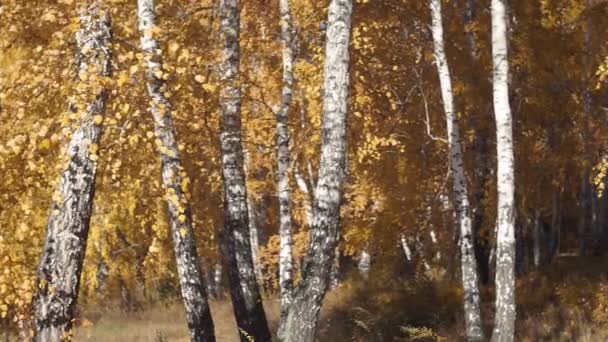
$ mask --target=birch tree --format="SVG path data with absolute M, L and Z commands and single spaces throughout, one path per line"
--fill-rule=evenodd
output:
M 276 116 L 277 121 L 276 126 L 277 134 L 278 188 L 280 224 L 279 230 L 280 238 L 279 267 L 279 279 L 281 314 L 281 321 L 286 317 L 288 308 L 292 301 L 293 281 L 293 258 L 292 254 L 293 244 L 290 202 L 291 191 L 289 183 L 289 168 L 290 162 L 289 143 L 290 137 L 288 123 L 289 111 L 292 100 L 292 89 L 294 80 L 293 71 L 293 62 L 294 58 L 292 32 L 292 19 L 290 9 L 290 0 L 280 0 L 280 16 L 282 55 L 283 66 L 282 83 L 282 96 L 280 109 Z
M 138 0 L 138 11 L 139 27 L 141 34 L 141 46 L 144 56 L 145 69 L 148 93 L 150 97 L 150 106 L 149 110 L 152 115 L 155 127 L 156 143 L 160 152 L 162 181 L 166 194 L 169 218 L 173 241 L 182 298 L 184 303 L 188 325 L 192 341 L 215 341 L 213 324 L 207 298 L 206 287 L 195 244 L 193 233 L 192 216 L 189 200 L 189 180 L 181 164 L 175 130 L 171 113 L 171 104 L 165 93 L 167 91 L 166 76 L 162 69 L 162 62 L 158 44 L 153 36 L 155 25 L 155 15 L 154 0 Z
M 220 67 L 221 82 L 220 99 L 221 114 L 220 119 L 220 133 L 224 190 L 224 228 L 222 245 L 234 310 L 242 341 L 248 341 L 250 337 L 257 341 L 270 341 L 270 336 L 252 258 L 249 229 L 249 217 L 247 207 L 247 193 L 243 161 L 244 157 L 241 136 L 241 90 L 239 82 L 240 62 L 240 49 L 239 45 L 240 29 L 239 0 L 222 0 L 220 4 L 220 35 L 223 46 Z
M 74 113 L 79 113 L 80 120 L 67 146 L 67 165 L 63 171 L 51 204 L 46 236 L 37 274 L 38 290 L 34 302 L 36 341 L 60 342 L 71 338 L 75 304 L 77 300 L 92 210 L 97 170 L 98 149 L 108 92 L 98 81 L 111 75 L 111 21 L 109 15 L 101 9 L 99 2 L 94 2 L 83 10 L 79 19 L 80 28 L 76 35 L 76 67 L 80 83 L 70 107 Z
M 311 226 L 311 238 L 303 268 L 303 278 L 294 294 L 293 302 L 284 321 L 284 334 L 283 341 L 298 342 L 310 342 L 314 340 L 321 305 L 329 284 L 329 278 L 339 231 L 341 195 L 346 163 L 346 118 L 350 79 L 349 66 L 349 49 L 351 33 L 352 0 L 332 0 L 329 5 L 324 72 L 324 102 L 323 107 L 321 156 L 318 179 L 315 191 L 313 209 L 313 220 Z
M 467 341 L 480 341 L 484 339 L 480 311 L 480 297 L 478 285 L 478 277 L 474 246 L 474 239 L 465 173 L 461 139 L 458 120 L 455 112 L 450 71 L 445 51 L 441 0 L 430 0 L 429 4 L 431 11 L 432 21 L 431 25 L 436 65 L 438 71 L 444 110 L 446 116 L 449 157 L 453 185 L 452 198 L 456 219 L 460 232 L 460 242 L 462 281 L 464 292 L 464 305 Z
M 514 159 L 512 131 L 512 117 L 509 99 L 509 91 L 508 78 L 509 74 L 508 49 L 508 9 L 506 0 L 491 0 L 492 33 L 493 87 L 493 95 L 497 140 L 497 189 L 498 195 L 496 257 L 496 297 L 495 302 L 496 310 L 492 342 L 509 342 L 514 340 L 515 320 L 515 281 L 514 277 L 515 247 Z

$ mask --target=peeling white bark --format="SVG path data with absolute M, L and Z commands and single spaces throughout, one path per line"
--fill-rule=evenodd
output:
M 35 329 L 35 341 L 59 342 L 70 338 L 85 252 L 93 203 L 97 165 L 96 153 L 101 134 L 101 126 L 96 117 L 103 117 L 109 90 L 103 88 L 98 93 L 92 94 L 90 89 L 84 87 L 77 95 L 77 99 L 84 99 L 85 103 L 72 103 L 73 109 L 81 111 L 80 125 L 73 134 L 67 148 L 68 164 L 62 173 L 60 183 L 50 208 L 46 237 L 37 274 L 37 292 L 34 301 Z M 79 75 L 92 74 L 100 79 L 111 76 L 111 24 L 109 15 L 102 12 L 97 1 L 88 6 L 80 15 L 80 28 L 76 35 L 76 64 Z
M 515 257 L 515 212 L 514 193 L 515 189 L 514 174 L 514 165 L 512 117 L 509 99 L 509 91 L 508 78 L 509 72 L 508 49 L 508 9 L 506 0 L 492 0 L 491 5 L 492 27 L 493 92 L 494 108 L 497 133 L 497 188 L 498 196 L 496 258 L 496 311 L 492 342 L 510 342 L 514 340 L 515 320 L 515 277 L 514 273 Z
M 276 116 L 277 121 L 276 128 L 278 171 L 277 175 L 278 181 L 279 214 L 280 224 L 279 230 L 280 238 L 279 267 L 279 279 L 281 314 L 281 321 L 286 318 L 288 309 L 292 302 L 293 290 L 293 260 L 292 251 L 293 247 L 292 224 L 290 202 L 291 189 L 289 183 L 289 167 L 291 160 L 289 149 L 289 143 L 290 137 L 288 124 L 289 112 L 292 100 L 292 89 L 294 80 L 293 71 L 293 63 L 294 55 L 293 51 L 292 20 L 289 0 L 280 0 L 281 41 L 282 49 L 283 75 L 282 100 L 280 109 Z
M 444 46 L 444 39 L 441 0 L 429 0 L 429 6 L 431 10 L 432 22 L 431 26 L 436 64 L 438 71 L 447 127 L 450 166 L 452 174 L 453 188 L 452 197 L 456 220 L 460 230 L 461 266 L 464 295 L 464 308 L 467 341 L 484 341 L 480 309 L 480 298 L 478 282 L 477 264 L 474 249 L 474 240 L 464 166 L 464 157 L 462 151 L 462 143 L 459 128 L 458 117 L 454 110 L 452 85 L 451 77 Z M 431 231 L 431 238 L 435 244 L 436 239 L 434 231 Z
M 215 341 L 214 329 L 207 298 L 206 287 L 194 239 L 192 219 L 187 185 L 188 179 L 184 169 L 181 164 L 175 130 L 171 114 L 171 104 L 166 95 L 167 85 L 163 77 L 162 62 L 158 44 L 153 35 L 153 30 L 155 26 L 154 0 L 138 0 L 138 9 L 139 29 L 141 33 L 141 46 L 144 57 L 148 93 L 150 97 L 150 112 L 154 120 L 156 137 L 160 153 L 162 182 L 166 193 L 170 226 L 173 240 L 182 297 L 184 303 L 190 336 L 193 341 Z
M 247 208 L 247 193 L 243 161 L 243 151 L 241 134 L 241 92 L 239 76 L 240 72 L 240 12 L 238 0 L 220 0 L 220 36 L 223 48 L 219 71 L 222 86 L 220 92 L 220 132 L 222 163 L 222 174 L 224 186 L 224 229 L 221 242 L 237 325 L 239 329 L 241 341 L 245 342 L 252 338 L 257 341 L 269 341 L 271 338 L 255 273 L 252 256 L 249 229 L 249 214 Z
M 346 124 L 347 104 L 350 80 L 349 67 L 350 56 L 349 51 L 351 27 L 352 0 L 332 0 L 329 5 L 324 76 L 324 105 L 323 112 L 321 158 L 318 179 L 314 196 L 313 219 L 311 226 L 311 239 L 303 267 L 303 278 L 294 294 L 293 302 L 284 321 L 284 336 L 280 337 L 282 341 L 299 342 L 310 342 L 314 341 L 321 305 L 329 284 L 331 264 L 334 259 L 338 238 L 342 185 L 346 170 Z

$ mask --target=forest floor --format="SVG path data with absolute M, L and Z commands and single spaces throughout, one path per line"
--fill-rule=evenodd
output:
M 457 279 L 436 279 L 433 275 L 417 276 L 393 275 L 392 280 L 387 280 L 390 275 L 379 275 L 364 286 L 360 280 L 345 281 L 338 289 L 328 293 L 322 312 L 318 333 L 319 341 L 339 342 L 344 341 L 378 342 L 389 341 L 461 341 L 463 327 L 461 301 L 462 294 Z M 587 257 L 583 259 L 575 257 L 562 256 L 542 272 L 533 271 L 517 280 L 518 319 L 517 324 L 517 340 L 526 342 L 539 341 L 578 341 L 585 342 L 608 341 L 608 257 Z M 184 315 L 180 304 L 175 302 L 169 305 L 153 307 L 133 313 L 126 313 L 117 309 L 87 309 L 82 312 L 79 326 L 76 330 L 75 341 L 125 341 L 133 342 L 188 341 Z M 218 342 L 237 342 L 238 338 L 230 300 L 212 301 L 211 306 Z M 486 333 L 490 334 L 493 321 L 493 288 L 482 288 L 483 314 Z M 276 330 L 278 315 L 278 304 L 276 300 L 266 300 L 265 306 L 272 331 Z
M 181 303 L 175 302 L 168 305 L 158 306 L 135 312 L 128 312 L 118 309 L 87 309 L 83 313 L 75 333 L 75 341 L 96 342 L 180 342 L 190 341 L 185 321 L 184 312 Z M 227 299 L 218 301 L 214 300 L 210 304 L 215 326 L 215 332 L 218 342 L 239 342 L 231 301 Z M 322 318 L 325 319 L 328 314 L 345 302 L 342 291 L 335 291 L 328 294 L 322 312 Z M 271 330 L 276 331 L 279 315 L 279 304 L 277 299 L 267 299 L 264 304 Z

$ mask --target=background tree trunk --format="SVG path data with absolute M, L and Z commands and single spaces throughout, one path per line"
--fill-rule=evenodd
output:
M 206 293 L 206 287 L 195 244 L 192 223 L 192 215 L 189 202 L 189 180 L 184 169 L 181 164 L 174 126 L 171 114 L 171 105 L 165 94 L 166 88 L 165 76 L 161 67 L 162 63 L 160 56 L 158 44 L 152 35 L 155 23 L 154 0 L 138 0 L 138 6 L 139 28 L 141 32 L 141 46 L 144 54 L 144 58 L 148 91 L 150 98 L 150 111 L 154 120 L 157 145 L 160 152 L 162 180 L 168 205 L 168 214 L 172 235 L 182 298 L 185 308 L 188 325 L 192 341 L 215 341 L 214 329 Z
M 540 219 L 540 214 L 539 210 L 535 210 L 532 229 L 533 247 L 533 263 L 535 268 L 537 269 L 540 267 L 542 258 L 541 241 L 543 241 L 541 225 Z
M 509 92 L 508 77 L 509 73 L 508 48 L 508 10 L 506 0 L 492 0 L 491 4 L 492 24 L 493 95 L 497 135 L 497 187 L 498 197 L 497 220 L 496 267 L 496 312 L 492 342 L 513 342 L 515 329 L 515 279 L 514 275 L 515 253 L 515 212 L 514 193 L 515 189 L 514 176 L 514 164 L 512 118 L 509 100 Z
M 224 185 L 224 229 L 221 241 L 234 310 L 242 341 L 247 341 L 251 338 L 257 341 L 270 341 L 271 337 L 268 327 L 258 284 L 256 279 L 251 250 L 247 204 L 247 193 L 243 162 L 243 151 L 241 137 L 241 91 L 239 78 L 240 66 L 240 49 L 239 45 L 240 27 L 240 12 L 238 0 L 222 0 L 220 4 L 220 33 L 223 46 L 223 53 L 220 70 L 222 88 L 220 94 L 221 117 L 220 118 L 222 166 L 222 173 Z
M 98 145 L 101 134 L 101 129 L 108 93 L 107 89 L 103 88 L 97 94 L 93 94 L 93 74 L 99 79 L 111 76 L 111 23 L 109 15 L 103 13 L 95 1 L 80 15 L 80 28 L 76 35 L 76 67 L 82 86 L 76 95 L 76 101 L 71 104 L 72 111 L 81 113 L 81 123 L 72 136 L 67 146 L 67 166 L 62 173 L 60 183 L 53 196 L 47 227 L 47 233 L 37 275 L 37 287 L 38 291 L 34 300 L 34 307 L 37 341 L 56 342 L 71 338 L 74 310 L 77 300 L 94 198 Z
M 452 82 L 444 46 L 444 38 L 441 0 L 430 0 L 429 4 L 432 16 L 432 32 L 435 57 L 439 78 L 447 126 L 449 157 L 453 186 L 452 199 L 455 211 L 456 221 L 459 227 L 460 233 L 461 262 L 462 280 L 464 294 L 463 298 L 467 341 L 484 341 L 480 309 L 480 299 L 477 268 L 474 246 L 474 234 L 473 234 L 464 164 L 458 120 L 454 111 Z
M 328 287 L 329 275 L 335 252 L 339 229 L 341 195 L 346 163 L 346 118 L 349 87 L 349 49 L 351 28 L 352 0 L 332 0 L 329 6 L 324 77 L 324 107 L 323 112 L 321 158 L 318 179 L 314 197 L 313 216 L 311 227 L 311 240 L 304 263 L 303 279 L 295 292 L 292 305 L 284 322 L 284 341 L 297 342 L 312 342 L 315 335 L 321 304 Z

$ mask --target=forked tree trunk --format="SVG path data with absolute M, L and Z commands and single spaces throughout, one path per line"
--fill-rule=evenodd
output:
M 280 17 L 283 71 L 283 79 L 281 107 L 276 116 L 277 121 L 276 128 L 278 171 L 278 191 L 280 218 L 280 225 L 279 229 L 280 239 L 279 266 L 279 277 L 281 316 L 281 321 L 286 318 L 288 309 L 292 302 L 293 282 L 293 259 L 292 252 L 293 246 L 292 225 L 290 203 L 289 167 L 290 163 L 289 142 L 290 138 L 288 122 L 290 105 L 292 101 L 292 90 L 294 78 L 293 73 L 293 58 L 292 20 L 289 0 L 280 0 Z M 285 326 L 280 323 L 280 327 Z
M 138 10 L 139 28 L 141 32 L 141 47 L 143 51 L 148 92 L 150 97 L 150 110 L 155 126 L 156 143 L 160 153 L 162 181 L 168 206 L 168 214 L 172 235 L 182 298 L 185 308 L 190 335 L 192 341 L 215 341 L 213 322 L 209 308 L 204 279 L 194 240 L 191 209 L 190 207 L 189 180 L 184 169 L 181 164 L 175 130 L 171 114 L 171 104 L 165 94 L 167 87 L 165 74 L 161 68 L 162 62 L 158 44 L 153 37 L 153 31 L 155 23 L 154 0 L 138 0 Z
M 293 302 L 284 321 L 284 334 L 283 341 L 298 342 L 313 342 L 322 301 L 328 288 L 329 276 L 336 248 L 339 229 L 341 195 L 346 163 L 346 119 L 349 84 L 349 51 L 351 27 L 352 0 L 332 0 L 329 5 L 324 76 L 324 107 L 323 112 L 321 158 L 318 179 L 314 197 L 313 216 L 311 227 L 311 239 L 303 267 L 303 279 L 294 293 Z
M 508 10 L 506 0 L 492 0 L 491 5 L 492 28 L 493 84 L 493 94 L 497 136 L 497 189 L 498 197 L 497 220 L 496 267 L 496 310 L 492 342 L 510 342 L 514 340 L 515 324 L 515 277 L 514 273 L 515 255 L 515 240 L 514 165 L 512 117 L 509 99 L 508 77 L 509 73 L 507 24 L 508 20 Z
M 101 129 L 108 93 L 96 80 L 111 76 L 111 26 L 110 17 L 101 10 L 98 3 L 94 2 L 88 8 L 84 9 L 80 17 L 80 28 L 76 35 L 76 66 L 80 81 L 75 100 L 71 105 L 73 111 L 80 113 L 80 126 L 75 130 L 67 147 L 67 166 L 62 173 L 59 185 L 53 196 L 47 227 L 47 232 L 37 275 L 37 292 L 34 303 L 36 341 L 57 342 L 70 339 L 74 315 L 74 308 L 77 301 L 80 279 L 85 252 L 93 203 L 97 165 L 97 155 Z M 96 87 L 101 87 L 101 91 L 95 91 Z
M 247 207 L 247 194 L 243 161 L 243 150 L 241 138 L 241 90 L 239 82 L 240 62 L 239 38 L 240 34 L 240 12 L 238 0 L 222 0 L 220 4 L 220 33 L 223 49 L 220 71 L 222 87 L 220 93 L 220 131 L 222 162 L 222 173 L 224 185 L 224 229 L 222 239 L 222 245 L 233 305 L 241 340 L 245 342 L 252 338 L 256 341 L 270 341 L 270 335 L 252 260 L 249 227 L 249 217 Z
M 460 232 L 461 266 L 464 294 L 463 298 L 467 341 L 484 341 L 480 309 L 480 299 L 477 268 L 474 246 L 474 234 L 472 230 L 472 226 L 468 193 L 464 168 L 464 157 L 462 151 L 462 143 L 459 128 L 458 119 L 454 110 L 452 85 L 450 72 L 444 46 L 444 39 L 441 0 L 429 0 L 432 17 L 432 31 L 436 64 L 438 71 L 443 102 L 446 117 L 450 166 L 452 174 L 453 189 L 452 196 L 456 219 Z

